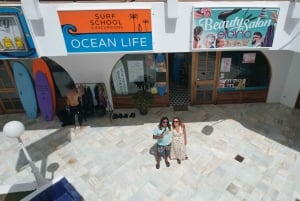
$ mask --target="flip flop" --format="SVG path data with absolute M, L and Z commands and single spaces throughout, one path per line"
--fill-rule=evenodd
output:
M 118 114 L 113 113 L 115 114 L 112 115 L 112 119 L 117 119 L 118 118 Z

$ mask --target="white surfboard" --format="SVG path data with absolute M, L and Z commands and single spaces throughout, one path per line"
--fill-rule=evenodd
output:
M 115 90 L 118 95 L 128 95 L 128 88 L 126 76 L 125 70 L 123 65 L 121 61 L 119 60 L 117 64 L 115 66 L 112 73 L 112 77 Z

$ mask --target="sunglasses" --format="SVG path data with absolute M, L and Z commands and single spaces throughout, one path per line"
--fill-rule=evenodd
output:
M 176 123 L 180 122 L 177 120 L 172 121 L 175 123 Z
M 168 121 L 162 121 L 162 123 L 168 123 Z

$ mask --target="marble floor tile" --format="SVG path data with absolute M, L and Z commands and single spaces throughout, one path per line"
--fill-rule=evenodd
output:
M 173 111 L 173 107 L 159 108 L 152 108 L 146 116 L 142 116 L 134 109 L 119 109 L 113 112 L 120 113 L 136 112 L 136 118 L 110 120 L 109 115 L 102 117 L 88 117 L 87 126 L 82 128 L 63 127 L 57 118 L 50 122 L 45 122 L 40 117 L 34 120 L 27 119 L 25 114 L 0 115 L 0 125 L 2 130 L 5 123 L 11 120 L 21 120 L 24 124 L 27 132 L 21 137 L 36 165 L 44 176 L 50 180 L 61 175 L 67 178 L 87 201 L 151 201 L 155 200 L 164 201 L 222 201 L 293 200 L 300 199 L 300 137 L 299 110 L 289 108 L 279 104 L 252 103 L 254 104 L 241 104 L 189 106 L 189 111 Z M 155 167 L 155 142 L 152 138 L 152 132 L 162 116 L 174 117 L 179 116 L 186 124 L 188 135 L 187 153 L 190 159 L 183 161 L 180 165 L 174 160 L 170 160 L 171 166 L 167 168 L 163 160 L 159 171 Z M 5 138 L 1 129 L 0 138 L 0 185 L 9 185 L 33 182 L 34 178 L 16 139 Z M 234 158 L 239 155 L 245 159 L 240 162 Z

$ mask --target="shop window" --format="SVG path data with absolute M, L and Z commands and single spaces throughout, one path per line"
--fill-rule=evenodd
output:
M 6 110 L 14 110 L 23 108 L 21 102 L 17 93 L 13 92 L 8 92 L 4 93 L 0 93 L 0 98 L 5 109 Z
M 0 111 L 1 114 L 2 109 L 4 113 L 20 112 L 24 109 L 19 98 L 19 95 L 16 88 L 15 87 L 12 73 L 9 62 L 5 60 L 1 61 L 0 62 Z
M 246 51 L 239 52 L 222 52 L 220 68 L 218 91 L 246 90 L 264 90 L 268 88 L 270 79 L 270 67 L 267 59 L 261 52 L 255 51 L 250 52 Z
M 111 77 L 112 94 L 115 96 L 124 95 L 130 95 L 134 94 L 139 91 L 146 91 L 150 92 L 154 94 L 158 93 L 157 91 L 163 84 L 165 87 L 167 82 L 166 78 L 167 66 L 166 68 L 165 55 L 163 54 L 129 54 L 122 57 L 116 64 L 113 69 Z

